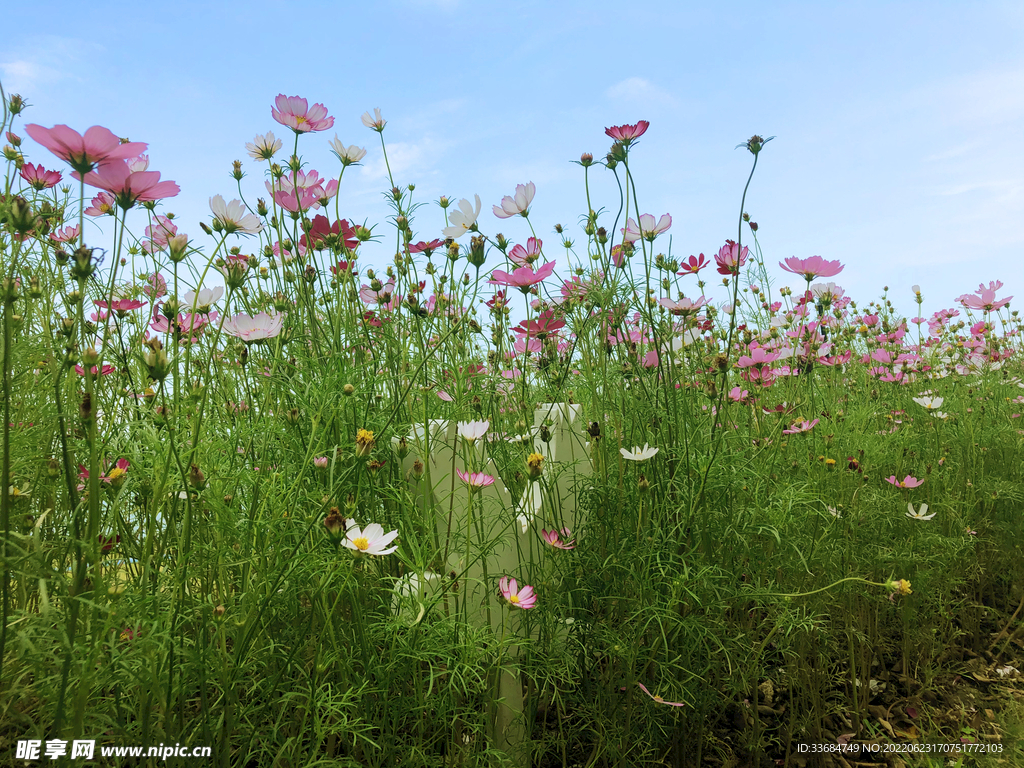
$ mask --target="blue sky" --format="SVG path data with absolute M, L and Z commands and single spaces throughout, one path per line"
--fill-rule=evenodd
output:
M 13 4 L 5 10 L 5 28 L 20 30 L 0 41 L 0 80 L 33 104 L 24 120 L 84 129 L 96 123 L 148 145 L 152 169 L 181 184 L 182 194 L 168 202 L 183 231 L 202 243 L 198 220 L 209 220 L 207 201 L 213 194 L 235 197 L 230 161 L 241 158 L 249 175 L 242 183 L 251 201 L 263 193 L 259 166 L 245 155 L 244 145 L 260 132 L 288 133 L 269 116 L 274 98 L 281 92 L 324 103 L 336 120 L 333 130 L 300 139 L 300 154 L 322 175 L 335 176 L 339 166 L 327 147 L 332 136 L 370 150 L 362 168 L 349 169 L 341 188 L 341 209 L 351 219 L 382 223 L 388 213 L 378 135 L 361 125 L 360 114 L 380 106 L 396 182 L 416 184 L 418 200 L 482 196 L 481 230 L 520 241 L 530 234 L 525 221 L 494 219 L 489 207 L 529 180 L 538 186 L 531 220 L 550 250 L 556 222 L 583 240 L 577 221 L 586 208 L 579 153 L 606 154 L 605 126 L 647 119 L 652 124 L 631 159 L 643 213 L 672 213 L 672 255 L 710 254 L 735 233 L 740 199 L 751 157 L 734 146 L 755 133 L 777 137 L 763 151 L 747 202 L 768 262 L 814 255 L 841 260 L 847 268 L 836 280 L 863 306 L 888 286 L 898 309 L 915 315 L 910 286 L 920 284 L 929 314 L 991 279 L 1007 284 L 1000 295 L 1024 295 L 1024 5 L 1019 2 L 696 3 L 520 2 L 513 4 L 459 0 L 383 0 L 367 3 L 200 3 L 187 1 L 170 4 L 50 2 Z M 617 208 L 618 196 L 611 173 L 597 169 L 591 189 L 595 207 Z M 424 240 L 441 234 L 441 211 L 429 204 L 419 211 L 413 227 Z M 387 264 L 390 244 L 368 248 L 363 263 Z M 48 152 L 36 147 L 30 159 L 61 168 Z M 778 285 L 799 283 L 774 266 Z

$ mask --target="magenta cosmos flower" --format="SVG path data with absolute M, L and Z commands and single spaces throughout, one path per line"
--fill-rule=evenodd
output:
M 504 219 L 517 215 L 528 216 L 529 208 L 535 195 L 536 189 L 532 181 L 525 185 L 521 184 L 517 185 L 514 198 L 510 196 L 504 196 L 500 205 L 493 206 L 493 212 L 496 217 Z
M 687 260 L 681 263 L 681 272 L 677 273 L 680 277 L 689 274 L 696 274 L 710 263 L 702 252 L 699 257 L 691 255 Z
M 512 606 L 524 609 L 530 609 L 536 606 L 537 599 L 532 586 L 526 585 L 520 588 L 515 578 L 504 576 L 499 580 L 499 589 L 502 597 Z
M 276 337 L 280 334 L 284 320 L 284 316 L 276 313 L 272 314 L 261 312 L 254 316 L 250 316 L 241 313 L 232 318 L 225 320 L 223 327 L 223 331 L 228 334 L 239 338 L 246 342 L 256 342 Z
M 21 177 L 35 190 L 40 191 L 54 187 L 59 183 L 62 177 L 59 172 L 46 170 L 41 164 L 37 165 L 30 163 L 26 163 L 20 170 Z
M 894 474 L 885 480 L 892 485 L 902 488 L 914 488 L 922 485 L 924 481 L 908 475 L 902 480 L 897 480 Z
M 637 124 L 630 125 L 626 124 L 618 126 L 613 126 L 605 129 L 606 135 L 621 143 L 628 146 L 630 143 L 644 134 L 650 125 L 648 121 L 644 120 L 640 120 Z
M 457 474 L 461 480 L 467 484 L 471 490 L 478 490 L 491 485 L 495 482 L 495 478 L 489 475 L 482 473 L 468 473 L 461 470 L 457 470 Z
M 778 262 L 781 268 L 794 274 L 802 275 L 808 283 L 819 277 L 831 277 L 840 273 L 845 268 L 838 260 L 828 261 L 817 255 L 803 259 L 799 259 L 795 257 L 791 257 L 782 262 Z
M 492 277 L 489 284 L 519 288 L 523 293 L 527 293 L 532 286 L 541 282 L 552 274 L 556 263 L 552 261 L 540 267 L 536 272 L 529 266 L 520 267 L 509 273 L 497 269 L 492 272 Z
M 331 128 L 334 124 L 334 117 L 328 116 L 326 107 L 322 104 L 318 103 L 309 108 L 307 99 L 296 96 L 290 97 L 280 94 L 275 101 L 276 106 L 272 110 L 272 116 L 277 122 L 290 128 L 297 134 L 314 131 L 321 131 Z
M 741 268 L 745 265 L 749 250 L 747 246 L 740 247 L 735 241 L 727 240 L 725 245 L 721 248 L 715 258 L 719 273 L 725 275 L 738 275 Z
M 174 181 L 160 181 L 160 172 L 150 171 L 132 171 L 128 162 L 123 160 L 103 163 L 96 171 L 85 174 L 84 179 L 85 183 L 108 192 L 114 196 L 117 204 L 126 211 L 139 202 L 150 202 L 175 196 L 181 191 L 179 187 Z M 73 175 L 77 178 L 82 178 L 77 170 Z
M 34 124 L 26 124 L 25 129 L 31 138 L 71 165 L 74 170 L 82 174 L 90 172 L 99 164 L 136 157 L 146 150 L 148 144 L 139 142 L 122 143 L 109 129 L 98 126 L 90 127 L 83 136 L 66 125 L 57 125 L 50 129 Z
M 628 242 L 634 242 L 641 238 L 652 242 L 660 234 L 666 231 L 671 227 L 672 221 L 671 216 L 666 213 L 655 223 L 654 215 L 644 214 L 640 216 L 639 226 L 631 217 L 627 219 L 626 227 L 623 231 L 624 239 Z

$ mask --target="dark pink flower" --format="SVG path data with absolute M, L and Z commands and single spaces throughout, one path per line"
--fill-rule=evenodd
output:
M 720 274 L 727 275 L 738 275 L 741 269 L 745 264 L 748 254 L 748 247 L 744 246 L 741 248 L 735 241 L 727 240 L 725 245 L 720 249 L 715 259 L 718 266 L 717 270 Z
M 30 163 L 26 163 L 20 170 L 21 177 L 35 190 L 40 191 L 54 187 L 60 182 L 62 176 L 59 172 L 46 170 L 41 164 L 37 165 Z
M 556 530 L 550 530 L 542 529 L 541 535 L 545 542 L 554 547 L 565 550 L 570 550 L 575 548 L 575 540 L 571 538 L 571 533 L 569 528 L 563 528 L 560 532 Z M 566 537 L 563 542 L 562 536 Z
M 702 252 L 698 257 L 691 255 L 687 261 L 682 262 L 681 267 L 682 271 L 676 274 L 682 276 L 688 274 L 696 274 L 710 263 Z
M 845 268 L 838 260 L 828 261 L 817 255 L 803 259 L 799 259 L 795 257 L 791 257 L 782 262 L 778 262 L 781 268 L 792 273 L 802 275 L 808 283 L 818 277 L 831 277 L 840 273 Z
M 613 126 L 605 129 L 606 135 L 628 146 L 633 141 L 643 135 L 649 127 L 649 122 L 645 120 L 641 120 L 636 124 L 631 125 L 627 124 L 617 126 Z
M 442 247 L 444 243 L 441 239 L 436 239 L 429 242 L 421 241 L 409 246 L 409 253 L 425 253 L 429 257 L 433 251 Z
M 90 127 L 83 136 L 66 125 L 56 125 L 51 130 L 36 124 L 26 124 L 25 129 L 29 136 L 56 155 L 70 164 L 75 171 L 82 174 L 92 171 L 97 165 L 136 157 L 146 149 L 147 144 L 138 142 L 121 143 L 117 136 L 108 129 L 98 126 Z
M 104 163 L 95 171 L 84 175 L 85 183 L 102 189 L 114 195 L 118 205 L 127 211 L 137 202 L 149 202 L 175 196 L 181 191 L 179 187 L 174 181 L 161 181 L 159 172 L 145 171 L 133 172 L 126 161 Z M 80 178 L 77 170 L 73 175 Z
M 334 117 L 328 116 L 326 107 L 319 103 L 315 104 L 310 108 L 306 99 L 296 96 L 290 97 L 280 94 L 275 101 L 276 106 L 272 110 L 272 116 L 277 122 L 290 128 L 298 134 L 306 132 L 327 130 L 334 125 Z

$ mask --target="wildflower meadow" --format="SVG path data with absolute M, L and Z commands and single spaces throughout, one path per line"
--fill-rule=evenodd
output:
M 149 165 L 146 142 L 120 138 L 115 127 L 35 124 L 24 97 L 3 91 L 4 172 L 0 224 L 3 275 L 0 692 L 0 764 L 82 764 L 71 745 L 155 745 L 209 747 L 208 757 L 140 758 L 123 764 L 290 766 L 796 766 L 1024 764 L 999 715 L 1015 700 L 1024 645 L 1024 357 L 1020 318 L 1000 280 L 1015 276 L 964 272 L 963 294 L 952 307 L 933 306 L 918 286 L 895 286 L 916 300 L 917 317 L 901 317 L 888 300 L 847 296 L 841 280 L 854 266 L 814 254 L 783 257 L 761 251 L 754 217 L 759 161 L 772 153 L 772 136 L 741 140 L 750 175 L 737 179 L 735 226 L 716 243 L 689 244 L 642 186 L 648 121 L 605 127 L 607 153 L 578 157 L 579 220 L 564 226 L 545 220 L 543 187 L 525 178 L 501 200 L 419 198 L 414 180 L 389 176 L 387 221 L 367 221 L 346 198 L 346 173 L 371 151 L 388 154 L 386 109 L 365 112 L 363 147 L 332 138 L 333 112 L 307 96 L 278 95 L 231 167 L 232 188 L 184 191 Z M 207 219 L 183 222 L 172 214 L 178 194 L 209 197 Z M 337 162 L 315 169 L 302 156 L 313 143 L 328 143 Z M 596 175 L 615 180 L 615 199 L 591 199 Z

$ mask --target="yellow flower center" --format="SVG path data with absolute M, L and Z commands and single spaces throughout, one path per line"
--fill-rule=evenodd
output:
M 303 116 L 295 116 L 297 123 L 300 125 L 306 122 L 307 122 L 307 118 Z
M 366 551 L 369 547 L 369 540 L 365 537 L 357 537 L 351 541 L 355 547 L 361 551 Z
M 116 467 L 108 473 L 108 480 L 115 480 L 125 474 L 125 470 L 119 467 Z
M 517 604 L 520 602 L 518 595 L 511 595 L 509 599 L 510 603 Z
M 652 698 L 657 702 L 664 702 L 664 698 L 658 695 L 656 695 Z

